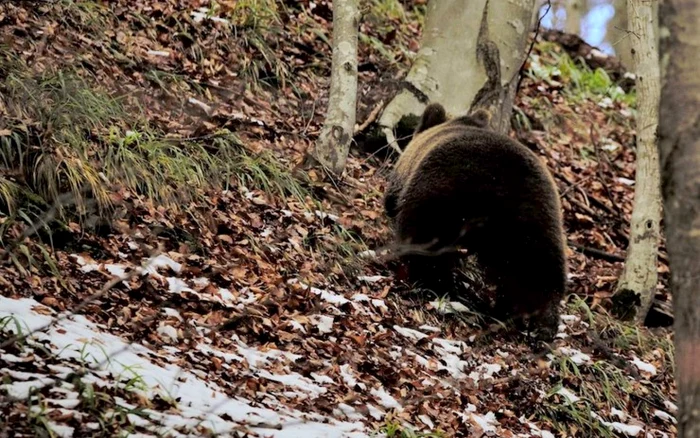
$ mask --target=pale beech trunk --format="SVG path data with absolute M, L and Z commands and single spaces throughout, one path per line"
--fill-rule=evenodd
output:
M 627 0 L 613 0 L 612 4 L 615 10 L 615 14 L 608 26 L 607 33 L 607 39 L 613 46 L 615 50 L 616 56 L 620 61 L 627 71 L 634 73 L 634 63 L 632 51 L 632 39 L 634 36 L 628 23 L 629 15 Z M 659 0 L 650 1 L 653 11 L 653 20 L 654 36 L 657 48 L 659 43 L 658 20 L 658 10 Z
M 410 71 L 405 79 L 406 85 L 385 108 L 378 123 L 393 145 L 393 129 L 404 116 L 412 115 L 419 116 L 428 102 L 440 102 L 449 114 L 456 115 L 464 114 L 477 107 L 487 108 L 493 113 L 492 127 L 502 132 L 508 132 L 514 94 L 520 67 L 526 54 L 527 37 L 534 7 L 534 0 L 509 1 L 474 0 L 466 3 L 462 0 L 429 0 L 422 40 L 422 46 Z
M 615 13 L 608 26 L 607 33 L 607 39 L 612 45 L 618 58 L 627 71 L 634 72 L 634 62 L 632 56 L 632 47 L 631 42 L 633 35 L 629 32 L 628 21 L 627 0 L 613 0 L 613 4 Z
M 643 323 L 655 295 L 658 277 L 657 272 L 657 263 L 661 214 L 661 199 L 658 154 L 656 138 L 660 89 L 660 76 L 658 51 L 654 35 L 653 10 L 651 3 L 647 0 L 628 0 L 628 10 L 632 42 L 634 67 L 636 74 L 637 110 L 636 127 L 636 161 L 635 194 L 630 230 L 630 237 L 625 266 L 617 286 L 616 294 L 627 295 L 634 294 L 635 309 L 634 314 L 636 322 Z
M 662 6 L 663 26 L 659 34 L 664 37 L 662 53 L 663 57 L 664 83 L 661 95 L 659 138 L 666 225 L 667 247 L 669 253 L 674 309 L 674 332 L 676 367 L 676 379 L 679 405 L 678 420 L 678 438 L 700 438 L 700 73 L 700 3 L 694 0 L 665 0 Z
M 351 143 L 356 117 L 357 75 L 357 52 L 359 11 L 357 0 L 333 0 L 333 47 L 331 81 L 328 108 L 325 122 L 318 140 L 309 153 L 313 158 L 339 176 L 344 170 Z
M 584 0 L 568 0 L 566 7 L 566 19 L 564 29 L 565 32 L 578 35 L 581 35 L 581 23 L 585 10 L 585 4 Z

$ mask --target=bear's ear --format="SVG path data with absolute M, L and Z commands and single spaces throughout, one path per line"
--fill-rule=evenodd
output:
M 419 123 L 414 132 L 414 136 L 418 134 L 423 131 L 447 121 L 447 116 L 444 108 L 441 104 L 437 103 L 430 103 L 425 109 L 422 115 Z
M 488 126 L 490 122 L 492 117 L 491 113 L 487 109 L 480 108 L 470 114 L 470 115 L 475 125 L 484 128 Z
M 482 108 L 478 108 L 473 112 L 468 115 L 464 116 L 454 119 L 454 121 L 462 124 L 468 126 L 472 126 L 480 128 L 487 128 L 491 120 L 491 113 L 487 110 Z

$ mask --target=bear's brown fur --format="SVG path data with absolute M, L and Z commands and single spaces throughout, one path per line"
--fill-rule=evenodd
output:
M 400 244 L 409 244 L 408 253 L 400 257 L 408 268 L 409 280 L 438 293 L 457 294 L 454 276 L 459 260 L 458 248 L 475 253 L 484 271 L 486 281 L 497 288 L 496 313 L 498 317 L 520 317 L 527 314 L 548 340 L 556 333 L 559 318 L 558 303 L 565 291 L 566 265 L 561 208 L 557 188 L 549 172 L 534 153 L 513 139 L 486 129 L 490 115 L 482 110 L 466 116 L 449 119 L 440 103 L 432 103 L 425 109 L 413 138 L 400 157 L 390 178 L 385 197 L 385 208 L 394 226 Z

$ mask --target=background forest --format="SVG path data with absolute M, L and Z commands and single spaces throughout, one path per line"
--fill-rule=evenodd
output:
M 190 1 L 153 0 L 0 2 L 0 436 L 78 436 L 453 437 L 660 437 L 694 436 L 693 421 L 678 415 L 673 303 L 669 262 L 663 230 L 656 133 L 659 99 L 666 98 L 659 81 L 659 25 L 656 5 L 628 15 L 627 8 L 642 2 L 524 3 L 507 11 L 482 0 L 456 14 L 453 1 L 389 0 L 285 1 L 266 0 Z M 554 176 L 563 210 L 569 275 L 558 333 L 546 352 L 537 351 L 500 321 L 438 295 L 427 300 L 415 293 L 385 256 L 393 236 L 382 204 L 388 177 L 427 100 L 441 100 L 452 113 L 484 105 L 495 114 L 491 128 L 506 133 L 536 153 Z M 633 31 L 626 18 L 648 10 L 646 25 Z M 693 370 L 696 345 L 683 352 L 682 366 Z M 647 77 L 648 65 L 656 65 L 656 82 L 638 80 Z M 496 45 L 496 58 L 481 50 Z

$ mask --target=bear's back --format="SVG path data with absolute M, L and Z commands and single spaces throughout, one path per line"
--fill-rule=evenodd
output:
M 403 192 L 430 185 L 449 190 L 476 192 L 481 194 L 494 193 L 499 197 L 517 197 L 530 196 L 531 191 L 551 193 L 554 188 L 554 184 L 548 171 L 536 154 L 521 144 L 506 136 L 484 129 L 449 122 L 424 131 L 417 146 L 423 146 L 422 155 L 414 152 L 411 167 L 407 167 L 406 180 Z

